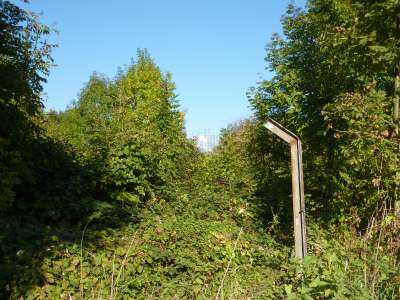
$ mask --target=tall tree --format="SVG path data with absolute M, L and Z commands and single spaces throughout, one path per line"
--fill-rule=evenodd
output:
M 273 117 L 300 135 L 304 143 L 306 190 L 308 194 L 309 212 L 317 216 L 325 215 L 329 218 L 341 218 L 353 211 L 365 216 L 384 200 L 392 202 L 395 197 L 395 188 L 400 182 L 395 173 L 398 168 L 398 150 L 399 138 L 392 134 L 396 126 L 397 80 L 400 43 L 397 23 L 400 6 L 399 1 L 310 0 L 306 11 L 290 6 L 283 20 L 284 39 L 276 35 L 269 46 L 267 60 L 275 76 L 251 90 L 249 97 L 251 105 L 259 122 L 264 122 L 267 116 Z M 259 131 L 257 152 L 266 151 L 263 157 L 269 166 L 264 164 L 268 177 L 262 176 L 266 185 L 272 188 L 280 177 L 277 173 L 287 167 L 282 157 L 282 148 L 263 132 Z
M 98 189 L 112 198 L 121 202 L 131 204 L 136 204 L 154 196 L 156 192 L 165 189 L 166 183 L 171 181 L 178 176 L 179 162 L 189 148 L 184 131 L 182 114 L 178 110 L 175 92 L 175 85 L 172 81 L 169 73 L 163 74 L 145 50 L 139 50 L 135 61 L 124 71 L 111 81 L 97 74 L 93 75 L 80 94 L 78 101 L 63 113 L 53 113 L 48 115 L 48 129 L 51 135 L 67 143 L 71 144 L 80 157 L 83 163 L 92 165 L 96 173 Z
M 35 16 L 8 1 L 0 0 L 0 7 L 0 138 L 0 209 L 4 209 L 12 204 L 17 187 L 33 181 L 32 150 L 32 144 L 40 130 L 34 121 L 40 114 L 43 104 L 41 99 L 42 85 L 52 63 L 50 53 L 53 45 L 49 44 L 46 38 L 50 33 L 50 29 L 46 26 L 39 23 Z
M 145 50 L 139 50 L 135 61 L 116 81 L 116 98 L 113 104 L 111 130 L 114 136 L 110 150 L 111 152 L 108 159 L 108 174 L 105 178 L 106 182 L 114 185 L 115 194 L 118 199 L 129 199 L 136 201 L 154 196 L 154 191 L 162 187 L 176 176 L 177 162 L 185 147 L 186 140 L 183 129 L 183 121 L 179 114 L 175 91 L 175 85 L 172 81 L 169 73 L 163 74 Z

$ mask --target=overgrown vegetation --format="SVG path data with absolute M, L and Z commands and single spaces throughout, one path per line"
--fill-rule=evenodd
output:
M 267 59 L 275 76 L 249 90 L 249 102 L 254 111 L 253 118 L 231 125 L 222 131 L 219 146 L 210 153 L 201 153 L 184 132 L 184 114 L 180 112 L 171 75 L 161 71 L 145 50 L 139 50 L 131 65 L 111 79 L 94 72 L 77 99 L 63 112 L 44 112 L 41 97 L 42 87 L 52 62 L 50 54 L 53 46 L 46 41 L 51 29 L 39 23 L 35 17 L 8 1 L 0 1 L 0 171 L 0 297 L 14 299 L 319 299 L 395 299 L 400 297 L 400 256 L 399 165 L 398 102 L 400 90 L 399 51 L 399 4 L 394 1 L 327 1 L 309 0 L 307 12 L 291 6 L 283 19 L 284 37 L 274 36 L 268 50 Z M 309 255 L 301 262 L 293 256 L 290 175 L 287 146 L 272 136 L 261 125 L 270 116 L 299 134 L 304 144 L 305 177 Z

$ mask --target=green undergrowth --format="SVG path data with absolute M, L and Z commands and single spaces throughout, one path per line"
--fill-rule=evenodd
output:
M 97 213 L 88 223 L 75 227 L 75 232 L 55 232 L 43 243 L 46 247 L 34 267 L 23 267 L 24 252 L 16 253 L 20 260 L 19 274 L 10 286 L 12 298 L 41 299 L 378 299 L 395 299 L 399 292 L 399 272 L 394 268 L 390 257 L 370 246 L 349 231 L 337 228 L 323 231 L 315 225 L 309 225 L 309 254 L 301 265 L 293 256 L 292 245 L 278 242 L 272 236 L 271 227 L 265 226 L 259 219 L 257 199 L 247 198 L 235 188 L 235 183 L 227 181 L 223 184 L 212 184 L 219 176 L 215 156 L 205 156 L 198 164 L 188 186 L 176 184 L 175 199 L 154 198 L 133 213 L 124 215 L 124 224 L 117 223 L 122 216 Z
M 399 34 L 399 2 L 391 0 L 372 1 L 308 0 L 306 11 L 290 5 L 282 20 L 284 37 L 272 36 L 266 59 L 273 77 L 259 83 L 247 93 L 254 117 L 229 126 L 221 132 L 219 146 L 210 153 L 202 154 L 185 134 L 185 114 L 180 107 L 172 75 L 160 69 L 145 49 L 139 49 L 135 59 L 111 79 L 95 71 L 76 98 L 64 111 L 44 111 L 43 86 L 53 64 L 50 28 L 38 22 L 38 17 L 10 2 L 0 0 L 0 65 L 0 226 L 0 299 L 362 299 L 400 299 L 400 208 L 398 196 L 400 182 L 399 163 L 398 104 L 400 95 Z M 266 118 L 273 118 L 302 138 L 309 255 L 301 263 L 293 254 L 293 218 L 288 147 L 264 128 Z
M 193 186 L 177 194 L 175 199 L 168 202 L 163 199 L 155 198 L 147 203 L 140 211 L 140 221 L 117 229 L 107 228 L 98 230 L 101 218 L 95 219 L 87 226 L 82 239 L 82 246 L 78 243 L 60 243 L 53 246 L 51 254 L 44 259 L 41 268 L 44 281 L 26 292 L 26 296 L 34 298 L 96 298 L 155 299 L 173 299 L 213 298 L 218 294 L 222 297 L 231 296 L 235 298 L 252 297 L 266 292 L 266 284 L 270 285 L 269 291 L 274 294 L 273 286 L 281 279 L 280 264 L 290 256 L 289 248 L 277 244 L 265 231 L 254 226 L 250 209 L 246 202 L 225 190 L 213 188 L 211 184 Z M 270 278 L 267 283 L 262 283 L 266 278 Z

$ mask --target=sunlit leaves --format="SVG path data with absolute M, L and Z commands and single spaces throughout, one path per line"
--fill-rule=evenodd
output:
M 290 5 L 287 15 L 283 17 L 284 38 L 274 36 L 268 48 L 267 60 L 275 76 L 261 83 L 249 93 L 249 99 L 260 125 L 265 121 L 267 116 L 274 118 L 300 136 L 303 142 L 304 148 L 305 186 L 311 196 L 308 200 L 308 207 L 320 217 L 326 212 L 329 218 L 335 218 L 338 209 L 343 212 L 355 207 L 366 217 L 382 199 L 393 199 L 396 182 L 394 178 L 399 155 L 396 148 L 400 141 L 393 136 L 392 101 L 395 69 L 399 58 L 400 44 L 398 22 L 399 3 L 392 1 L 326 1 L 314 0 L 308 2 L 308 11 L 303 11 Z M 258 133 L 258 157 L 271 153 L 270 161 L 264 163 L 260 160 L 260 174 L 270 174 L 264 183 L 272 188 L 278 179 L 274 172 L 278 165 L 285 166 L 282 148 L 277 141 L 272 142 L 260 129 Z M 385 178 L 377 187 L 372 184 L 377 177 Z M 278 184 L 272 193 L 278 194 L 281 185 Z

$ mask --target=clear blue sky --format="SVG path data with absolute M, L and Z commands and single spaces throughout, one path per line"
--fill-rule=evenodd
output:
M 136 48 L 147 48 L 153 58 L 163 71 L 170 71 L 176 84 L 182 110 L 186 111 L 186 125 L 189 135 L 205 129 L 215 133 L 230 123 L 250 115 L 245 91 L 262 77 L 267 78 L 271 76 L 265 69 L 265 48 L 273 32 L 281 32 L 280 18 L 289 3 L 304 5 L 305 0 L 179 0 L 116 0 L 112 1 L 98 0 L 33 0 L 27 6 L 31 11 L 43 13 L 41 20 L 48 25 L 54 25 L 61 33 L 55 39 L 59 46 L 53 54 L 57 66 L 53 68 L 45 86 L 46 99 L 45 106 L 49 109 L 63 110 L 77 95 L 94 70 L 111 77 L 115 75 L 118 67 L 129 63 L 136 53 Z

